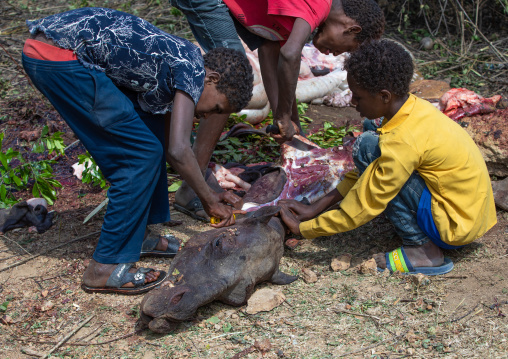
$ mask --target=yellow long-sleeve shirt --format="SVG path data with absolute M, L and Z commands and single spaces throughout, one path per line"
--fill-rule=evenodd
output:
M 344 198 L 340 205 L 340 209 L 329 211 L 312 220 L 301 223 L 299 228 L 304 238 L 313 238 L 351 230 L 364 224 L 383 212 L 388 204 L 398 193 L 415 169 L 424 180 L 432 196 L 431 207 L 434 220 L 443 242 L 452 245 L 463 245 L 471 242 L 481 236 L 497 222 L 494 200 L 488 171 L 479 149 L 465 130 L 426 101 L 411 95 L 395 116 L 378 130 L 381 156 L 370 164 L 359 179 L 355 172 L 349 172 L 337 188 Z

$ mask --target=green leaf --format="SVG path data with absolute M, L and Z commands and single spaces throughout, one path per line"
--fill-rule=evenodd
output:
M 0 198 L 2 202 L 5 201 L 7 192 L 6 186 L 3 183 L 0 187 Z
M 220 322 L 220 319 L 218 317 L 214 316 L 213 316 L 206 321 L 212 324 L 216 324 Z
M 0 160 L 4 168 L 7 170 L 9 169 L 7 156 L 2 152 L 0 150 Z
M 182 181 L 177 181 L 175 182 L 168 187 L 168 191 L 171 192 L 175 192 L 181 187 L 182 183 Z
M 222 326 L 224 327 L 222 328 L 224 333 L 227 333 L 231 331 L 232 329 L 232 325 L 230 323 L 226 323 Z
M 39 187 L 37 183 L 36 182 L 33 186 L 32 191 L 32 195 L 35 197 L 40 197 L 41 195 L 39 189 Z
M 22 182 L 19 177 L 18 177 L 15 175 L 13 175 L 12 178 L 17 186 L 20 187 L 22 187 Z
M 7 301 L 3 302 L 0 306 L 0 310 L 1 312 L 5 312 L 6 311 L 9 304 L 9 301 Z

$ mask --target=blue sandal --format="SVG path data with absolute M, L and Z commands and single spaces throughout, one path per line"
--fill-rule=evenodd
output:
M 203 206 L 199 198 L 196 196 L 191 200 L 184 206 L 182 206 L 176 203 L 177 202 L 173 203 L 173 206 L 176 210 L 188 215 L 195 219 L 202 221 L 206 223 L 210 223 L 208 219 L 202 216 L 195 214 L 199 211 L 204 210 Z
M 441 266 L 435 267 L 413 267 L 407 256 L 405 252 L 404 247 L 400 247 L 385 254 L 386 261 L 387 267 L 391 273 L 398 271 L 403 274 L 416 274 L 420 273 L 428 276 L 445 274 L 451 271 L 454 267 L 454 265 L 450 258 L 444 256 L 444 262 Z M 383 273 L 384 269 L 378 267 L 377 270 Z
M 140 255 L 142 257 L 150 256 L 155 257 L 163 257 L 172 258 L 178 253 L 181 244 L 179 240 L 174 236 L 170 234 L 163 235 L 161 236 L 154 234 L 149 231 L 142 243 L 142 247 Z M 168 241 L 168 245 L 165 251 L 157 250 L 155 249 L 160 240 L 160 237 L 164 237 Z

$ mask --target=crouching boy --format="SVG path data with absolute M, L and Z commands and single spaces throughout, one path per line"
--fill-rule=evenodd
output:
M 401 46 L 389 41 L 376 41 L 362 47 L 346 61 L 345 67 L 348 72 L 348 83 L 353 94 L 352 103 L 361 116 L 371 119 L 385 116 L 382 125 L 376 132 L 368 131 L 361 135 L 354 144 L 353 157 L 358 171 L 349 173 L 336 189 L 314 204 L 307 206 L 295 201 L 283 201 L 281 216 L 292 232 L 310 238 L 348 231 L 360 227 L 384 211 L 403 240 L 403 246 L 388 253 L 374 255 L 379 269 L 387 268 L 391 271 L 436 275 L 446 273 L 453 269 L 453 262 L 443 256 L 442 249 L 455 249 L 470 243 L 488 231 L 496 222 L 496 212 L 489 175 L 480 151 L 465 130 L 438 110 L 428 102 L 408 93 L 413 71 L 413 63 L 411 57 Z M 329 211 L 313 218 L 337 201 L 342 201 L 338 210 Z

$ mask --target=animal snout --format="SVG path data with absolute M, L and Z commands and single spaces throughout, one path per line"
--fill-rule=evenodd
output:
M 148 325 L 148 328 L 152 331 L 158 333 L 164 334 L 169 333 L 175 330 L 179 323 L 170 321 L 164 318 L 154 318 L 156 319 L 152 319 Z
M 141 311 L 140 313 L 140 317 L 137 322 L 136 325 L 136 330 L 143 330 L 148 328 L 149 327 L 149 323 L 151 322 L 153 318 L 152 317 L 147 315 Z

